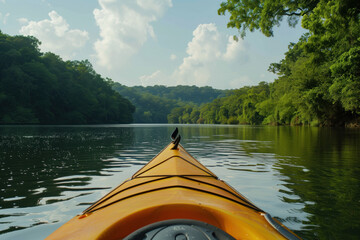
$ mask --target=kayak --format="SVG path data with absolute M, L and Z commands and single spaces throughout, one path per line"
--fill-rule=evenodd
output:
M 224 181 L 220 180 L 217 176 L 188 153 L 180 143 L 181 138 L 176 129 L 172 135 L 172 142 L 148 163 L 135 173 L 132 177 L 121 184 L 89 207 L 81 214 L 74 217 L 46 238 L 47 240 L 64 239 L 91 239 L 106 240 L 117 239 L 134 240 L 151 239 L 155 240 L 174 239 L 178 240 L 195 239 L 225 240 L 242 239 L 301 239 L 278 221 L 252 203 Z

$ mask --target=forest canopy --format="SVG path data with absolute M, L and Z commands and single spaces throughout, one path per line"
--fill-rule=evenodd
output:
M 239 0 L 227 0 L 220 4 L 218 13 L 229 16 L 228 27 L 238 29 L 241 38 L 249 31 L 260 31 L 266 36 L 270 37 L 274 35 L 274 28 L 286 22 L 292 27 L 299 23 L 307 32 L 295 43 L 290 43 L 284 58 L 280 62 L 270 64 L 268 71 L 278 75 L 273 83 L 260 82 L 257 86 L 247 86 L 229 91 L 219 90 L 208 87 L 185 86 L 167 87 L 163 86 L 143 87 L 139 86 L 128 87 L 102 77 L 94 71 L 89 61 L 64 61 L 58 56 L 51 53 L 40 53 L 39 48 L 40 41 L 32 37 L 0 35 L 0 124 L 9 123 L 67 124 L 78 123 L 127 123 L 133 120 L 139 123 L 167 123 L 253 124 L 288 125 L 355 126 L 360 126 L 360 1 L 350 0 L 312 0 L 308 1 L 268 0 L 257 1 Z
M 108 81 L 95 72 L 89 61 L 64 61 L 58 56 L 52 53 L 42 53 L 39 49 L 40 42 L 35 37 L 15 36 L 10 36 L 0 32 L 0 124 L 83 124 L 106 123 L 132 123 L 132 115 L 135 109 L 130 102 L 112 89 Z
M 203 104 L 208 103 L 219 97 L 225 96 L 228 91 L 215 89 L 211 87 L 183 86 L 179 85 L 180 86 L 168 87 L 159 85 L 146 87 L 140 86 L 128 87 L 118 83 L 113 83 L 113 89 L 119 92 L 123 96 L 131 101 L 135 105 L 136 109 L 134 116 L 134 123 L 168 123 L 168 116 L 172 110 L 172 109 L 187 105 L 196 106 L 200 106 Z
M 244 37 L 246 32 L 259 30 L 266 36 L 274 36 L 273 28 L 283 23 L 285 17 L 290 26 L 295 26 L 297 22 L 301 20 L 301 26 L 308 31 L 301 37 L 297 43 L 290 43 L 284 59 L 269 66 L 269 71 L 279 75 L 273 83 L 261 83 L 257 86 L 245 87 L 234 91 L 230 96 L 216 100 L 199 108 L 185 107 L 174 109 L 169 118 L 170 122 L 198 123 L 263 124 L 290 124 L 294 125 L 301 124 L 336 126 L 352 125 L 359 126 L 360 122 L 360 1 L 348 0 L 316 0 L 306 1 L 270 0 L 258 1 L 236 0 L 228 0 L 220 5 L 218 14 L 230 14 L 228 27 L 239 29 L 240 36 Z M 198 120 L 191 119 L 190 115 L 199 115 Z

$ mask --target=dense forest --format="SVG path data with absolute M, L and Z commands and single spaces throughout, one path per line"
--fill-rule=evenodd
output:
M 58 56 L 52 53 L 41 53 L 39 49 L 40 42 L 35 37 L 15 36 L 4 35 L 0 30 L 0 124 L 82 124 L 105 123 L 129 123 L 133 120 L 132 115 L 135 109 L 131 103 L 111 88 L 109 81 L 104 79 L 94 71 L 89 61 L 64 61 Z
M 172 110 L 172 109 L 184 106 L 200 107 L 203 104 L 208 103 L 219 97 L 226 96 L 227 90 L 219 90 L 208 87 L 186 86 L 167 87 L 158 85 L 145 87 L 141 86 L 128 87 L 116 82 L 112 84 L 113 89 L 119 92 L 123 96 L 131 101 L 135 105 L 136 109 L 134 116 L 134 123 L 168 123 L 168 116 Z
M 12 36 L 0 33 L 0 124 L 78 124 L 101 123 L 128 123 L 134 121 L 140 123 L 189 123 L 236 124 L 305 125 L 336 126 L 360 126 L 360 1 L 348 0 L 277 1 L 267 0 L 261 1 L 227 0 L 221 4 L 218 13 L 230 16 L 228 27 L 238 29 L 240 37 L 245 37 L 246 33 L 259 30 L 267 37 L 274 36 L 273 28 L 285 22 L 285 18 L 290 26 L 294 26 L 300 22 L 302 27 L 308 31 L 295 43 L 290 43 L 284 59 L 277 63 L 272 63 L 268 70 L 278 75 L 277 79 L 271 83 L 262 82 L 255 86 L 246 86 L 239 89 L 224 91 L 207 87 L 185 86 L 167 87 L 163 86 L 143 87 L 139 86 L 128 87 L 102 77 L 94 71 L 89 61 L 64 61 L 57 55 L 50 53 L 41 53 L 39 49 L 40 42 L 34 37 Z
M 254 124 L 289 124 L 293 125 L 304 124 L 330 126 L 360 126 L 360 1 L 338 0 L 290 1 L 285 0 L 275 1 L 270 0 L 260 1 L 247 1 L 230 0 L 222 3 L 218 14 L 230 13 L 228 27 L 239 29 L 240 37 L 245 37 L 246 32 L 259 30 L 266 36 L 273 37 L 273 27 L 284 23 L 285 16 L 290 26 L 295 26 L 299 20 L 303 28 L 309 30 L 295 43 L 290 43 L 284 59 L 279 62 L 270 65 L 269 70 L 279 76 L 273 83 L 261 83 L 257 86 L 245 87 L 233 91 L 230 96 L 216 100 L 201 107 L 185 106 L 173 109 L 169 117 L 169 122 L 193 123 Z
M 208 103 L 219 97 L 226 95 L 227 90 L 219 90 L 208 87 L 184 86 L 169 87 L 161 86 L 141 87 L 143 86 L 127 87 L 109 79 L 105 79 L 97 74 L 88 60 L 80 61 L 64 61 L 58 56 L 52 53 L 42 53 L 39 49 L 40 42 L 35 37 L 15 36 L 10 36 L 0 32 L 0 124 L 86 124 L 109 123 L 129 123 L 134 121 L 138 123 L 167 123 L 169 114 L 173 108 L 189 105 L 195 107 L 200 107 L 203 103 Z

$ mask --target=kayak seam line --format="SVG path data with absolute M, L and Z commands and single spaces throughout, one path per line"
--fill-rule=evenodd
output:
M 155 156 L 147 163 L 149 163 L 156 158 L 170 146 L 171 143 L 172 145 L 172 142 L 170 143 L 164 148 Z M 146 164 L 142 167 L 132 175 L 132 177 L 133 179 L 135 175 L 136 176 L 143 168 L 147 166 L 147 164 Z
M 101 199 L 88 208 L 84 211 L 82 212 L 84 213 L 88 212 L 95 208 L 99 205 L 117 195 L 130 189 L 143 185 L 157 181 L 159 181 L 175 177 L 179 177 L 187 180 L 200 183 L 214 187 L 224 191 L 230 194 L 240 200 L 246 204 L 248 204 L 252 207 L 258 209 L 258 211 L 263 211 L 245 198 L 240 194 L 235 191 L 235 193 L 228 190 L 220 186 L 210 183 L 196 179 L 190 178 L 193 177 L 210 177 L 212 176 L 192 175 L 161 175 L 157 176 L 153 176 L 153 177 L 157 177 L 159 178 L 155 179 L 137 184 L 130 186 L 119 191 L 105 198 Z M 222 180 L 223 184 L 227 184 L 223 182 Z M 234 191 L 231 187 L 230 189 Z M 145 177 L 140 177 L 143 178 L 147 178 Z
M 212 176 L 204 175 L 153 175 L 150 177 L 173 177 L 177 177 L 204 184 L 217 188 L 229 193 L 235 197 L 248 204 L 255 208 L 256 208 L 260 211 L 264 211 L 263 210 L 259 208 L 248 200 L 248 199 L 241 194 L 236 191 L 235 189 L 230 186 L 225 182 L 221 180 L 219 180 L 232 190 L 233 191 L 227 190 L 227 189 L 217 185 L 203 181 L 196 179 L 191 178 L 194 177 L 199 177 L 212 178 Z M 148 178 L 148 176 L 141 176 L 137 178 Z M 142 184 L 150 183 L 150 181 L 146 182 L 145 182 Z M 167 178 L 163 178 L 162 179 L 158 179 L 158 180 L 162 180 Z
M 218 177 L 208 169 L 198 160 L 193 156 L 191 155 L 193 154 L 191 154 L 182 146 L 181 145 L 180 143 L 181 148 L 182 147 L 183 151 L 187 154 L 192 158 L 198 162 L 210 172 L 210 174 L 216 177 L 217 180 L 218 178 Z
M 92 205 L 87 208 L 82 212 L 83 214 L 89 211 L 98 205 L 107 200 L 111 198 L 111 197 L 116 195 L 118 193 L 116 193 L 113 195 L 111 195 L 113 193 L 114 192 L 126 183 L 130 181 L 131 180 L 127 180 L 125 181 L 116 187 L 107 194 L 93 203 Z M 112 196 L 107 197 L 105 196 L 109 196 L 108 195 Z
M 248 199 L 242 194 L 239 192 L 234 188 L 226 182 L 220 179 L 217 179 L 220 181 L 225 184 L 225 185 L 231 189 L 231 191 L 230 191 L 226 189 L 221 187 L 221 189 L 225 189 L 224 190 L 229 192 L 233 194 L 233 195 L 238 197 L 240 199 L 254 207 L 259 209 L 259 210 L 263 211 L 263 210 L 259 208 Z M 210 185 L 214 185 L 203 181 L 197 180 L 198 181 L 202 183 L 208 184 Z
M 144 182 L 130 186 L 119 191 L 115 193 L 110 196 L 106 197 L 107 195 L 106 195 L 101 199 L 96 202 L 91 206 L 85 210 L 83 211 L 83 215 L 84 214 L 91 211 L 91 209 L 93 209 L 102 203 L 123 192 L 135 187 L 137 187 L 145 184 L 150 183 L 161 180 L 169 178 L 171 178 L 171 176 L 163 176 L 162 178 L 158 178 L 145 182 Z M 128 181 L 123 182 L 123 184 L 122 184 L 114 189 L 114 190 L 109 193 L 108 195 L 112 193 L 114 191 L 125 184 L 126 182 L 130 182 L 132 180 L 128 180 Z M 160 175 L 159 177 L 161 177 Z
M 107 207 L 124 200 L 137 196 L 148 193 L 160 190 L 164 190 L 172 188 L 181 188 L 188 189 L 196 191 L 198 191 L 206 193 L 220 197 L 236 203 L 243 206 L 254 210 L 257 212 L 264 212 L 260 209 L 256 208 L 253 207 L 228 197 L 215 193 L 201 189 L 199 189 L 191 187 L 179 185 L 172 185 L 174 186 L 170 186 L 159 188 L 153 189 L 141 192 L 131 195 L 125 197 L 117 200 L 105 205 L 93 210 L 93 211 L 90 212 L 94 212 L 102 209 Z
M 82 213 L 86 213 L 87 212 L 91 209 L 100 204 L 100 203 L 105 201 L 109 199 L 110 198 L 111 198 L 111 196 L 109 197 L 105 197 L 113 193 L 118 189 L 124 185 L 126 183 L 130 181 L 131 180 L 126 180 L 112 190 L 107 194 L 96 201 L 90 206 L 83 211 Z M 111 195 L 113 196 L 117 194 L 116 192 L 114 195 Z
M 258 209 L 261 213 L 263 210 L 259 208 L 252 203 L 243 196 L 236 191 L 232 188 L 229 188 L 235 192 L 230 191 L 220 186 L 214 185 L 216 184 L 209 183 L 199 180 L 195 179 L 185 176 L 180 176 L 183 178 L 197 182 L 208 185 L 218 188 L 225 191 L 229 193 L 235 197 L 248 204 L 253 207 Z M 229 185 L 222 181 L 225 184 L 229 187 L 230 187 Z
M 106 195 L 98 200 L 92 205 L 83 211 L 83 213 L 85 213 L 89 211 L 98 205 L 107 200 L 111 198 L 112 196 L 109 197 L 105 199 L 103 198 L 105 197 L 108 195 L 109 195 L 118 189 L 122 186 L 127 182 L 131 181 L 132 179 L 137 178 L 136 176 L 143 168 L 147 166 L 147 164 L 146 164 L 142 167 L 132 175 L 131 179 L 124 181 L 123 183 L 116 187 Z M 149 163 L 156 158 L 169 147 L 172 143 L 171 141 L 171 143 L 167 145 L 168 146 L 164 148 L 155 156 L 147 163 Z M 114 196 L 119 193 L 119 192 L 113 195 Z M 182 147 L 180 143 L 179 145 Z M 122 192 L 121 190 L 120 192 Z
M 189 161 L 181 156 L 172 156 L 164 160 L 149 168 L 137 175 L 135 174 L 133 175 L 133 179 L 136 178 L 145 173 L 160 165 L 169 160 L 175 157 L 181 158 L 183 160 L 199 169 L 204 172 L 208 174 L 217 179 L 218 179 L 218 177 L 210 172 L 209 172 L 194 164 Z M 201 164 L 200 161 L 199 163 Z
M 171 178 L 174 177 L 182 177 L 184 176 L 174 175 L 159 175 L 155 176 L 150 176 L 152 177 L 156 177 L 156 179 L 136 184 L 123 189 L 115 193 L 110 196 L 106 197 L 106 195 L 102 198 L 97 201 L 92 205 L 83 211 L 83 215 L 84 214 L 90 211 L 95 208 L 102 203 L 121 193 L 133 188 L 150 183 L 157 181 L 158 181 Z M 122 186 L 127 182 L 129 182 L 132 180 L 129 180 L 124 182 L 119 186 L 117 187 L 107 195 L 109 195 Z M 211 176 L 193 175 L 188 175 L 191 176 L 208 177 L 212 177 Z M 148 176 L 146 177 L 137 177 L 140 178 L 151 178 Z
M 213 176 L 203 175 L 155 175 L 151 176 L 140 176 L 136 178 L 157 178 L 155 179 L 137 184 L 130 186 L 119 191 L 111 195 L 110 194 L 117 190 L 118 189 L 126 183 L 131 181 L 132 179 L 124 182 L 120 185 L 114 189 L 108 194 L 94 203 L 89 207 L 83 211 L 83 215 L 84 214 L 90 211 L 97 206 L 104 202 L 121 193 L 132 188 L 136 187 L 150 183 L 174 177 L 192 176 L 193 177 L 197 176 L 200 177 L 211 177 Z M 110 195 L 111 196 L 105 197 L 108 195 Z
M 136 177 L 139 179 L 149 178 L 158 177 L 180 177 L 184 176 L 193 177 L 198 177 L 213 178 L 213 176 L 206 175 L 194 174 L 181 174 L 177 175 L 159 175 L 143 176 Z

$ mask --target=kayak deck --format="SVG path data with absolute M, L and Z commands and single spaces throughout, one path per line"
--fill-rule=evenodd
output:
M 87 209 L 80 215 L 76 216 L 53 233 L 46 239 L 123 239 L 131 233 L 148 225 L 167 220 L 178 219 L 196 220 L 216 227 L 237 239 L 300 239 L 285 227 L 276 221 L 223 181 L 219 180 L 217 176 L 195 159 L 178 143 L 172 142 L 146 165 L 134 174 L 131 178 L 120 185 Z

